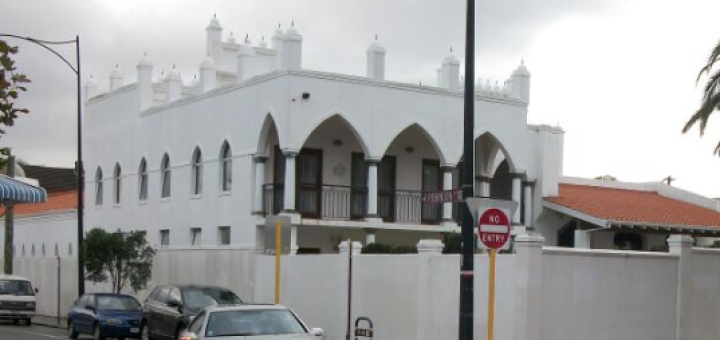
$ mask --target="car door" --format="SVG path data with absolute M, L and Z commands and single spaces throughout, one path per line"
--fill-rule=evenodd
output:
M 80 327 L 77 329 L 81 332 L 86 333 L 91 333 L 94 320 L 94 303 L 95 299 L 94 295 L 86 295 L 84 302 L 80 307 L 78 315 L 78 319 Z
M 87 296 L 83 295 L 74 303 L 69 312 L 68 316 L 74 327 L 76 331 L 82 331 L 83 326 L 82 323 L 82 314 L 83 314 L 87 298 Z
M 180 290 L 175 287 L 169 289 L 169 293 L 165 302 L 163 305 L 163 320 L 161 323 L 163 328 L 163 332 L 166 337 L 170 338 L 174 338 L 178 323 L 179 323 L 182 317 L 181 308 L 178 308 L 178 306 L 171 306 L 168 301 L 182 301 Z
M 165 309 L 164 306 L 166 301 L 169 294 L 169 287 L 161 287 L 155 298 L 149 301 L 148 306 L 148 319 L 147 319 L 149 330 L 152 335 L 163 336 L 167 336 L 163 330 L 163 325 Z

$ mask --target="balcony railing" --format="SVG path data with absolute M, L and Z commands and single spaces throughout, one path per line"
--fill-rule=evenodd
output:
M 367 188 L 331 185 L 298 185 L 296 192 L 296 209 L 303 217 L 334 220 L 358 220 L 367 217 Z M 378 192 L 378 214 L 384 221 L 389 222 L 424 224 L 437 224 L 441 221 L 443 205 L 439 204 L 428 204 L 422 202 L 422 191 L 404 190 L 380 190 Z M 263 210 L 265 214 L 278 214 L 283 210 L 284 188 L 283 184 L 265 184 L 263 192 Z

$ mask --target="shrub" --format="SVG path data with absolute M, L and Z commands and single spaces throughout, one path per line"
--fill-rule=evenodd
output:
M 417 249 L 415 246 L 411 246 L 395 245 L 379 243 L 371 243 L 363 246 L 361 253 L 364 254 L 404 254 L 417 253 Z

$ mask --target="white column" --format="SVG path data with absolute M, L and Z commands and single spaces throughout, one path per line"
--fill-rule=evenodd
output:
M 443 190 L 453 190 L 453 166 L 444 166 L 440 169 L 443 171 Z M 454 224 L 452 217 L 452 203 L 448 202 L 443 204 L 443 209 L 442 218 L 444 223 L 448 224 Z
M 523 209 L 524 217 L 524 225 L 528 228 L 532 228 L 534 223 L 533 218 L 533 182 L 524 182 L 524 205 Z
M 491 178 L 486 176 L 478 176 L 477 178 L 479 185 L 478 191 L 477 194 L 482 197 L 490 197 L 490 188 Z
M 515 211 L 512 217 L 512 225 L 520 225 L 520 220 L 521 202 L 522 180 L 519 174 L 513 174 L 512 183 L 512 201 L 517 203 L 518 207 Z
M 669 247 L 669 253 L 678 257 L 678 263 L 677 280 L 678 284 L 676 302 L 676 340 L 690 340 L 691 328 L 691 320 L 693 319 L 692 306 L 693 286 L 692 288 L 693 266 L 693 240 L 692 236 L 686 235 L 671 235 L 667 240 Z
M 293 150 L 291 151 L 285 150 L 283 153 L 285 157 L 285 165 L 284 198 L 284 212 L 295 212 L 296 209 L 295 204 L 295 195 L 296 197 L 295 188 L 296 172 L 295 167 L 296 157 L 298 152 Z
M 299 250 L 298 241 L 298 226 L 296 225 L 291 225 L 290 232 L 290 254 L 293 255 L 297 254 L 298 248 Z
M 591 237 L 589 232 L 588 231 L 580 230 L 575 230 L 574 233 L 574 248 L 583 249 L 590 249 L 591 247 Z
M 542 307 L 542 300 L 543 250 L 543 246 L 545 239 L 539 236 L 531 236 L 523 233 L 515 238 L 515 270 L 516 275 L 514 279 L 515 297 L 515 318 L 514 322 L 515 330 L 515 339 L 520 340 L 527 340 L 536 339 L 537 335 L 541 333 L 543 308 Z
M 254 174 L 255 178 L 255 182 L 254 203 L 253 212 L 256 214 L 262 214 L 264 206 L 263 202 L 264 192 L 264 188 L 263 187 L 265 179 L 265 164 L 267 157 L 260 155 L 254 155 L 255 172 Z
M 367 198 L 368 200 L 367 213 L 369 218 L 378 218 L 378 171 L 377 173 L 378 161 L 376 160 L 365 160 L 368 164 L 368 180 L 367 178 L 368 194 Z
M 373 244 L 371 243 L 376 243 L 376 230 L 374 229 L 365 229 L 366 235 L 366 245 Z

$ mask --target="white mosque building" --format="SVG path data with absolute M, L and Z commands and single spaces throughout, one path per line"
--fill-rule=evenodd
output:
M 87 82 L 84 123 L 86 163 L 85 226 L 94 227 L 146 230 L 149 243 L 165 248 L 220 247 L 263 251 L 266 219 L 275 214 L 290 216 L 292 253 L 335 253 L 341 240 L 413 245 L 421 239 L 441 238 L 443 233 L 458 232 L 457 203 L 431 204 L 422 202 L 423 193 L 457 188 L 462 167 L 463 95 L 459 74 L 460 62 L 451 52 L 439 64 L 435 86 L 396 82 L 385 79 L 386 50 L 376 39 L 367 47 L 366 75 L 359 76 L 303 69 L 303 37 L 294 25 L 275 31 L 270 43 L 223 38 L 223 29 L 215 17 L 207 27 L 207 55 L 199 64 L 199 80 L 188 83 L 175 68 L 161 77 L 146 55 L 137 63 L 138 83 L 127 84 L 119 67 L 110 74 L 109 91 L 100 94 L 94 81 Z M 548 245 L 649 250 L 663 245 L 666 234 L 681 232 L 710 237 L 720 230 L 720 218 L 715 201 L 658 183 L 630 184 L 563 177 L 563 131 L 558 127 L 527 124 L 530 95 L 530 73 L 521 63 L 502 85 L 477 84 L 475 96 L 475 195 L 516 201 L 520 206 L 511 217 L 515 233 L 530 231 L 544 235 Z M 16 237 L 16 248 L 38 238 L 19 231 Z M 47 238 L 60 232 L 46 227 Z M 656 214 L 658 209 L 677 212 L 673 214 Z

